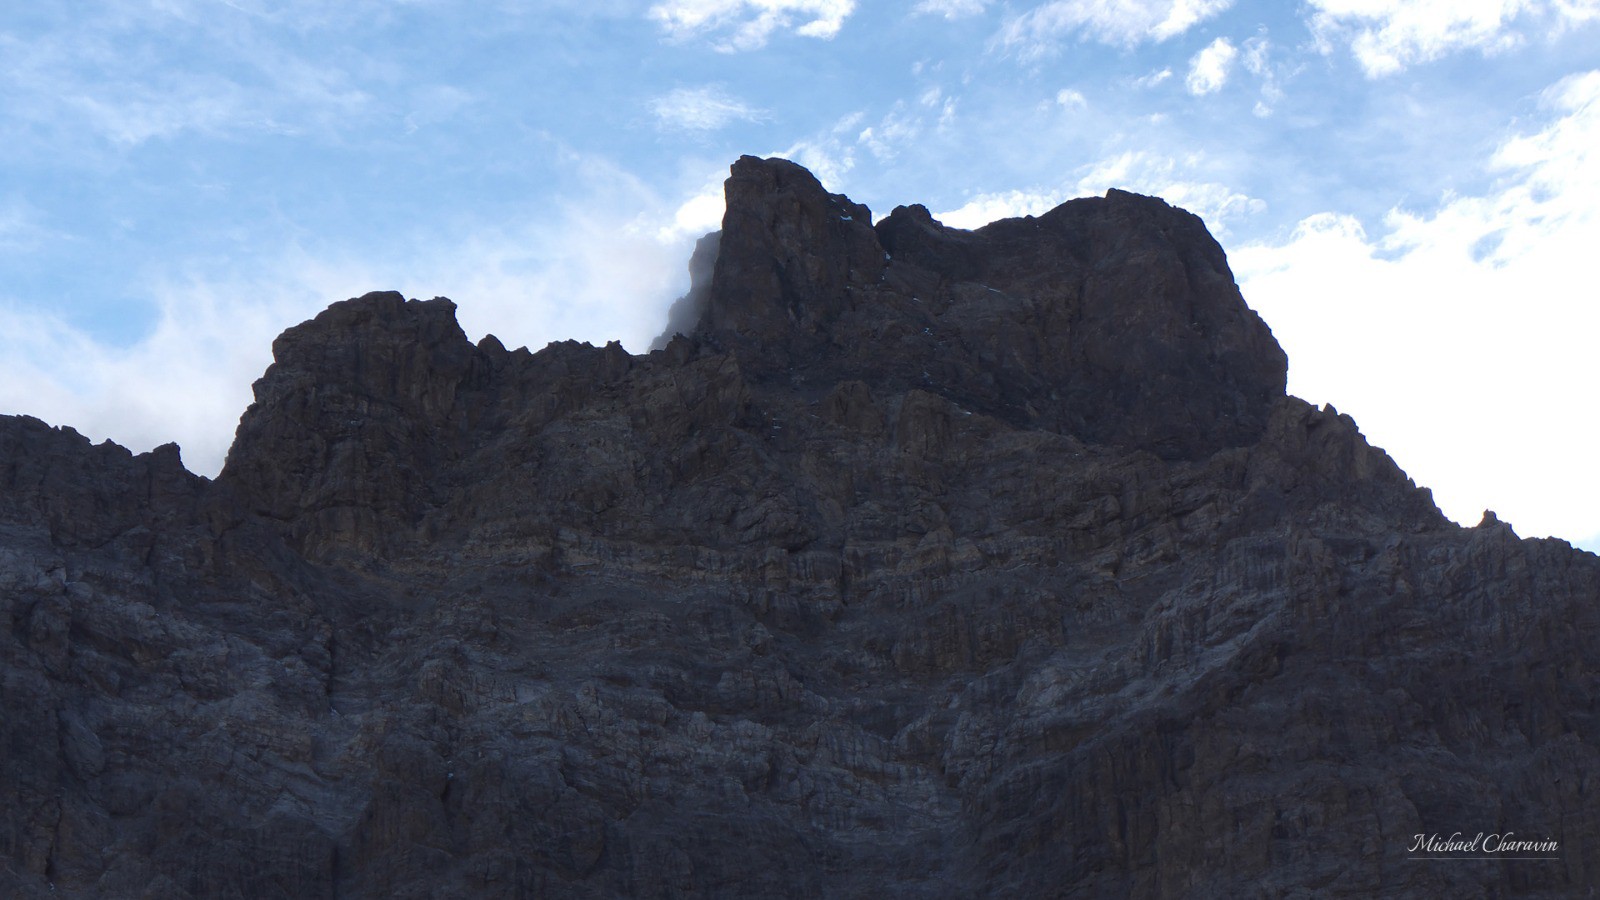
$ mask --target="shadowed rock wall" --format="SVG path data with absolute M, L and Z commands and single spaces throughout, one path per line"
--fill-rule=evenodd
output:
M 727 212 L 696 327 L 645 357 L 566 341 L 533 353 L 463 336 L 450 302 L 377 294 L 341 303 L 281 336 L 217 481 L 184 473 L 172 447 L 137 456 L 22 417 L 0 420 L 0 894 L 79 897 L 1574 896 L 1600 879 L 1597 694 L 1600 560 L 1557 541 L 1522 541 L 1495 519 L 1459 529 L 1347 417 L 1283 395 L 1284 354 L 1239 296 L 1221 251 L 1191 214 L 1121 191 L 966 233 L 905 207 L 879 221 L 790 162 L 744 158 L 733 166 Z M 1413 834 L 1458 831 L 1560 841 L 1559 859 L 1468 863 L 1408 860 Z

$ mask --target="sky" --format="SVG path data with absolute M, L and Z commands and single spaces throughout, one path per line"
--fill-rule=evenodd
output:
M 906 0 L 275 0 L 83 0 L 70 4 L 6 4 L 0 11 L 0 413 L 27 414 L 141 451 L 176 440 L 191 471 L 216 474 L 277 333 L 338 300 L 379 289 L 454 298 L 469 338 L 493 332 L 511 347 L 572 338 L 644 351 L 686 283 L 691 244 L 721 220 L 721 182 L 739 154 L 789 157 L 878 214 L 920 202 L 948 225 L 969 228 L 1115 187 L 1161 196 L 1202 216 L 1226 250 L 1243 293 L 1290 355 L 1289 392 L 1348 414 L 1458 521 L 1471 526 L 1490 508 L 1524 536 L 1554 536 L 1600 551 L 1596 340 L 1600 340 L 1600 90 L 1600 0 Z

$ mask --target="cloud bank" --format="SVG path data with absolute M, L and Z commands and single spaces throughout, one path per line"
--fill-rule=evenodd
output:
M 1558 30 L 1600 19 L 1600 4 L 1592 0 L 1450 0 L 1446 2 L 1418 2 L 1414 0 L 1308 0 L 1313 11 L 1309 24 L 1325 49 L 1334 44 L 1347 44 L 1368 77 L 1380 77 L 1466 49 L 1490 54 L 1513 47 L 1525 40 L 1527 31 Z
M 1594 531 L 1594 509 L 1600 509 L 1600 478 L 1593 461 L 1600 439 L 1600 418 L 1589 413 L 1594 383 L 1593 341 L 1600 332 L 1600 304 L 1593 293 L 1592 261 L 1600 230 L 1600 71 L 1567 77 L 1542 94 L 1546 124 L 1503 141 L 1487 166 L 1499 178 L 1494 189 L 1476 196 L 1449 196 L 1431 213 L 1392 210 L 1374 235 L 1352 216 L 1330 211 L 1303 219 L 1285 244 L 1256 243 L 1231 255 L 1248 300 L 1264 315 L 1290 356 L 1290 391 L 1315 403 L 1334 402 L 1421 484 L 1430 486 L 1447 515 L 1471 525 L 1487 505 L 1526 535 L 1584 536 Z
M 314 252 L 290 243 L 253 261 L 249 268 L 217 272 L 184 269 L 155 276 L 137 289 L 156 309 L 151 328 L 123 346 L 96 339 L 58 317 L 0 301 L 0 410 L 74 427 L 95 440 L 110 439 L 138 452 L 176 440 L 191 471 L 210 476 L 219 471 L 239 417 L 251 400 L 250 386 L 271 362 L 270 343 L 281 330 L 315 315 L 330 303 L 374 290 L 398 289 L 410 297 L 449 296 L 459 303 L 458 318 L 471 339 L 493 332 L 511 347 L 571 338 L 599 344 L 616 338 L 632 352 L 643 352 L 664 321 L 667 307 L 688 285 L 686 265 L 694 239 L 721 218 L 720 181 L 714 201 L 703 191 L 676 198 L 656 193 L 629 173 L 598 159 L 578 161 L 584 191 L 511 225 L 476 228 L 442 243 L 434 235 L 386 254 L 348 249 Z

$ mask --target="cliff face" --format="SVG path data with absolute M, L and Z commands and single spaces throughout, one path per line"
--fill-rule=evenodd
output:
M 1283 396 L 1285 356 L 1239 296 L 1221 250 L 1191 214 L 1121 191 L 970 232 L 945 228 L 914 206 L 879 221 L 787 161 L 743 159 L 733 166 L 723 231 L 698 254 L 699 281 L 677 313 L 694 327 L 645 357 L 567 342 L 533 353 L 464 338 L 449 303 L 375 294 L 342 303 L 280 336 L 222 475 L 213 483 L 186 474 L 169 447 L 139 457 L 27 419 L 0 419 L 0 798 L 0 893 L 83 896 L 1002 896 L 1569 895 L 1600 880 L 1600 808 L 1590 800 L 1600 768 L 1600 560 L 1555 541 L 1521 541 L 1499 522 L 1459 529 L 1342 415 Z M 1413 834 L 1482 832 L 1560 842 L 1559 860 L 1448 862 L 1408 860 Z
M 751 373 L 793 372 L 793 384 L 830 384 L 856 377 L 887 393 L 922 389 L 1020 428 L 1068 433 L 1090 442 L 1150 450 L 1167 459 L 1195 459 L 1257 440 L 1284 389 L 1286 360 L 1265 325 L 1242 301 L 1220 248 L 1197 217 L 1150 198 L 1121 192 L 1069 202 L 1041 217 L 1000 221 L 974 232 L 944 228 L 920 206 L 898 208 L 874 228 L 867 208 L 824 192 L 808 172 L 790 163 L 746 158 L 735 165 L 727 186 L 728 213 L 708 299 L 704 333 L 713 344 L 736 352 Z

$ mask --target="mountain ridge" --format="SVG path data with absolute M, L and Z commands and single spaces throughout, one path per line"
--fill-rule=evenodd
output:
M 1275 896 L 1344 893 L 1570 896 L 1600 872 L 1600 814 L 1583 798 L 1597 769 L 1600 559 L 1555 540 L 1522 540 L 1489 513 L 1476 529 L 1455 526 L 1348 417 L 1283 394 L 1284 354 L 1238 293 L 1221 249 L 1192 215 L 1122 191 L 966 233 L 942 227 L 917 206 L 879 220 L 790 162 L 745 157 L 732 166 L 724 229 L 697 254 L 684 332 L 647 355 L 562 341 L 535 353 L 465 337 L 450 301 L 379 293 L 339 303 L 282 335 L 217 479 L 185 473 L 172 446 L 136 456 L 24 418 L 0 418 L 0 600 L 4 604 L 1 789 L 16 801 L 0 823 L 6 892 L 79 896 L 854 896 Z M 1558 841 L 1561 858 L 1477 867 L 1409 859 L 1412 834 L 1480 830 Z

